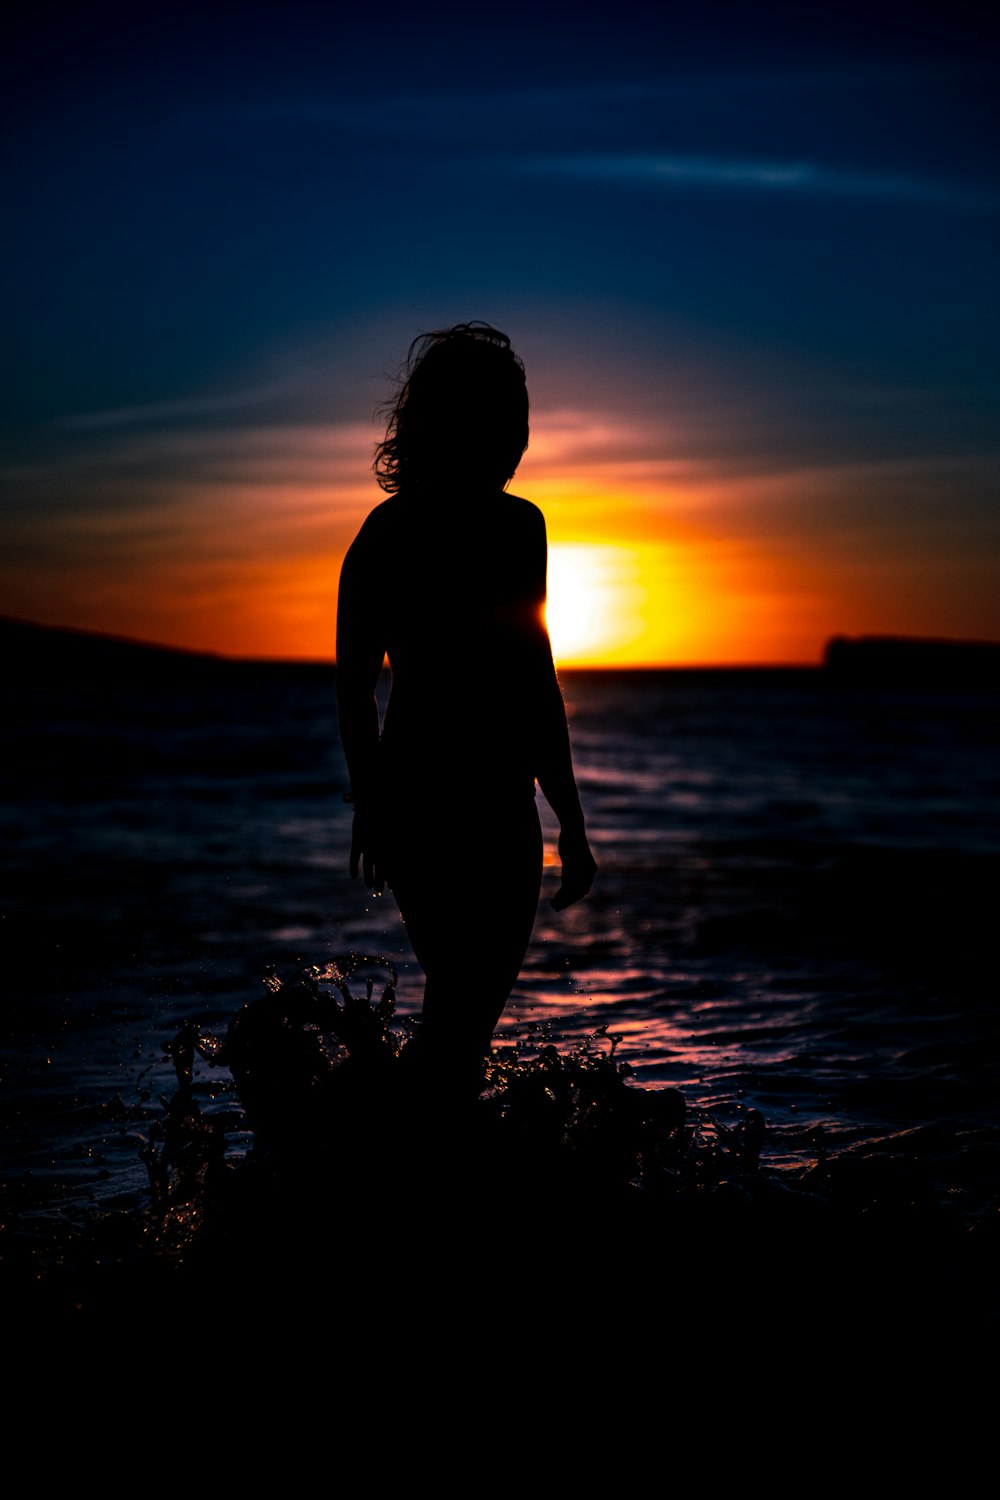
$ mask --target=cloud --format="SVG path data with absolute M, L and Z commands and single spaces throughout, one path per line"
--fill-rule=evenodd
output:
M 774 194 L 810 194 L 819 196 L 909 201 L 953 207 L 997 206 L 995 195 L 976 193 L 910 177 L 834 169 L 805 161 L 755 160 L 735 157 L 673 155 L 657 153 L 596 153 L 526 157 L 512 164 L 515 170 L 528 174 L 615 184 L 628 187 L 705 188 L 726 191 L 761 191 Z
M 758 66 L 695 70 L 685 67 L 666 79 L 658 59 L 656 82 L 642 76 L 642 59 L 633 63 L 637 77 L 554 86 L 478 87 L 473 91 L 443 87 L 427 92 L 355 95 L 275 94 L 250 102 L 187 106 L 173 118 L 178 132 L 197 136 L 287 129 L 346 133 L 366 139 L 504 147 L 513 135 L 525 139 L 649 138 L 650 131 L 695 109 L 715 119 L 737 109 L 737 123 L 745 127 L 747 110 L 763 101 L 769 111 L 790 108 L 800 120 L 803 97 L 812 109 L 837 110 L 844 95 L 884 98 L 886 92 L 962 88 L 970 83 L 969 65 L 952 59 L 878 63 L 869 60 L 850 65 L 762 69 Z
M 183 398 L 111 409 L 70 414 L 55 420 L 52 427 L 69 431 L 82 431 L 154 425 L 204 419 L 266 405 L 288 393 L 289 385 L 276 383 L 262 388 L 217 395 Z
M 80 511 L 138 511 L 155 495 L 157 504 L 183 504 L 192 492 L 204 497 L 229 490 L 240 495 L 296 492 L 303 496 L 332 496 L 370 483 L 374 430 L 364 423 L 328 423 L 322 426 L 290 422 L 279 426 L 141 432 L 112 427 L 87 436 L 87 443 L 2 469 L 5 511 L 20 515 L 23 522 Z
M 345 100 L 270 100 L 254 106 L 188 115 L 181 126 L 187 132 L 213 136 L 241 132 L 352 138 L 367 153 L 386 149 L 422 155 L 424 170 L 466 173 L 473 158 L 480 173 L 551 179 L 624 188 L 757 194 L 775 199 L 803 197 L 891 203 L 972 212 L 995 212 L 1000 202 L 991 171 L 974 141 L 954 160 L 955 182 L 907 155 L 911 147 L 879 133 L 885 159 L 872 167 L 872 139 L 865 124 L 899 85 L 898 113 L 905 114 L 912 104 L 912 91 L 925 83 L 944 114 L 962 78 L 954 68 L 826 72 L 688 79 L 657 87 L 637 82 L 578 87 Z M 859 92 L 866 102 L 858 120 L 845 126 L 846 100 Z M 829 160 L 830 139 L 839 160 Z

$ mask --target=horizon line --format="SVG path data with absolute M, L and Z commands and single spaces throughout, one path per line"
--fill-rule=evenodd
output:
M 19 616 L 0 614 L 0 626 L 7 625 L 48 633 L 71 635 L 161 652 L 171 652 L 177 655 L 203 657 L 226 662 L 267 665 L 304 665 L 336 667 L 336 655 L 300 656 L 241 654 L 226 653 L 209 647 L 183 646 L 164 641 L 155 641 L 118 632 L 41 621 Z M 640 671 L 778 668 L 797 670 L 822 666 L 821 657 L 810 661 L 795 661 L 775 660 L 709 662 L 689 661 L 647 661 L 625 662 L 576 661 L 562 663 L 555 661 L 556 671 Z
M 623 662 L 583 661 L 555 662 L 556 672 L 616 672 L 781 670 L 796 671 L 823 669 L 831 644 L 836 641 L 871 641 L 1000 648 L 1000 643 L 979 638 L 917 636 L 890 632 L 874 632 L 851 635 L 846 632 L 833 632 L 824 642 L 818 658 L 807 661 L 767 660 Z M 83 627 L 51 624 L 18 616 L 0 614 L 0 626 L 13 626 L 46 633 L 70 635 L 142 649 L 237 664 L 307 666 L 336 668 L 336 655 L 310 657 L 277 655 L 269 656 L 231 654 L 212 649 L 185 646 Z

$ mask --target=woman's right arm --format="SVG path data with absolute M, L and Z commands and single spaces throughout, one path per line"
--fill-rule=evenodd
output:
M 340 735 L 349 774 L 354 810 L 350 867 L 352 878 L 361 870 L 365 883 L 379 894 L 384 882 L 378 838 L 377 775 L 379 717 L 375 691 L 386 653 L 381 624 L 382 610 L 374 582 L 376 574 L 371 562 L 371 539 L 366 525 L 352 544 L 342 566 L 338 597 L 336 653 L 336 678 Z
M 546 631 L 546 651 L 549 665 L 544 693 L 542 748 L 537 777 L 540 788 L 558 818 L 560 829 L 558 846 L 561 868 L 561 883 L 551 901 L 555 910 L 562 910 L 585 897 L 592 886 L 598 868 L 589 844 L 572 762 L 565 707 L 552 660 Z

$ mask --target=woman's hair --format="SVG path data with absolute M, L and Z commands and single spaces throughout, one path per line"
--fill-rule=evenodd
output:
M 512 476 L 528 443 L 528 399 L 523 365 L 511 347 L 508 336 L 484 322 L 469 322 L 419 336 L 411 345 L 399 393 L 380 410 L 387 416 L 386 438 L 377 445 L 373 467 L 380 486 L 391 494 L 425 484 L 465 482 L 503 487 Z

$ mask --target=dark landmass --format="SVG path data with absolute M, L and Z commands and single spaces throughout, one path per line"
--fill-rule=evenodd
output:
M 323 681 L 331 680 L 334 669 L 330 663 L 232 658 L 213 653 L 197 652 L 93 632 L 46 626 L 9 617 L 0 617 L 0 649 L 4 654 L 6 687 L 25 690 L 74 688 L 80 691 L 95 690 L 107 685 L 141 688 L 180 682 L 200 682 L 208 684 L 223 677 L 293 673 Z
M 850 685 L 945 689 L 1000 689 L 1000 643 L 886 636 L 866 636 L 855 638 L 838 636 L 831 639 L 825 650 L 824 670 L 832 680 Z
M 193 754 L 234 775 L 256 768 L 268 772 L 307 767 L 316 753 L 295 713 L 293 700 L 335 702 L 335 667 L 323 662 L 239 659 L 0 617 L 0 645 L 5 663 L 0 698 L 5 714 L 3 763 L 0 769 L 0 796 L 93 800 L 137 773 L 176 770 Z M 274 722 L 266 745 L 242 733 L 241 717 L 263 701 L 274 702 Z M 217 723 L 208 746 L 203 739 L 193 748 L 179 729 Z M 218 703 L 225 700 L 234 716 L 231 734 L 218 718 Z

